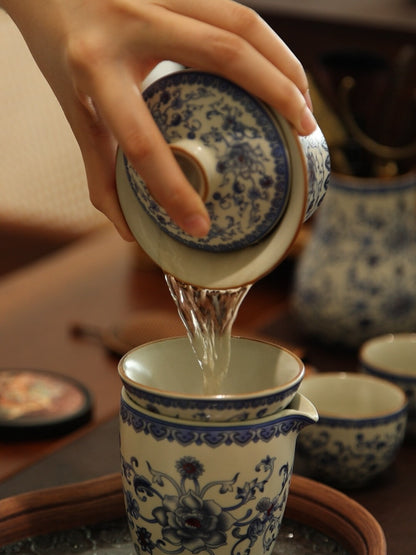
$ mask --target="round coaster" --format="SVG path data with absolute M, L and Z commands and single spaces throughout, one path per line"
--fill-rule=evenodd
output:
M 91 418 L 92 406 L 91 397 L 87 389 L 81 384 L 72 378 L 50 371 L 34 369 L 16 369 L 2 368 L 0 372 L 0 439 L 31 439 L 42 438 L 65 434 L 87 422 Z

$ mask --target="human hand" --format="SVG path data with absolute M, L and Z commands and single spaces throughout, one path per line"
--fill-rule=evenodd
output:
M 192 235 L 203 236 L 209 231 L 209 217 L 201 199 L 186 180 L 143 101 L 140 91 L 141 84 L 150 71 L 161 61 L 168 59 L 187 66 L 219 74 L 231 80 L 272 106 L 290 121 L 301 135 L 311 134 L 316 125 L 310 110 L 307 79 L 301 64 L 280 38 L 255 12 L 231 0 L 210 0 L 206 2 L 191 0 L 44 0 L 40 9 L 38 0 L 0 0 L 20 29 L 36 61 L 52 88 L 64 111 L 80 147 L 86 170 L 91 202 L 111 220 L 125 239 L 133 239 L 118 204 L 115 183 L 115 152 L 118 144 L 146 183 L 151 194 L 179 226 Z

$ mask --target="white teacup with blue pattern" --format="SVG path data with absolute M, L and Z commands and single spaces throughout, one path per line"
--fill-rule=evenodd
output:
M 313 478 L 343 489 L 348 489 L 361 487 L 373 480 L 389 469 L 404 439 L 407 416 L 407 402 L 405 394 L 400 388 L 386 380 L 357 373 L 328 372 L 311 375 L 304 379 L 299 390 L 313 402 L 319 412 L 319 422 L 299 435 L 298 449 L 299 460 L 303 467 L 303 471 Z
M 406 436 L 414 441 L 416 440 L 416 333 L 397 333 L 393 334 L 386 334 L 369 339 L 360 347 L 358 356 L 360 371 L 389 381 L 400 387 L 406 394 L 408 401 L 408 416 L 406 432 Z

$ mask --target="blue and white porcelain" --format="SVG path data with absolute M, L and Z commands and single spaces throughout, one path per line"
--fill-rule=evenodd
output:
M 151 82 L 143 92 L 143 96 L 155 121 L 187 178 L 203 199 L 211 219 L 211 230 L 205 238 L 195 238 L 181 230 L 151 196 L 143 180 L 120 149 L 117 158 L 117 188 L 122 209 L 133 234 L 146 253 L 167 272 L 186 282 L 205 287 L 229 288 L 252 282 L 268 272 L 286 255 L 297 236 L 301 225 L 316 209 L 326 192 L 330 165 L 327 145 L 319 128 L 311 136 L 300 138 L 288 123 L 272 109 L 233 83 L 219 76 L 189 69 L 171 73 Z
M 231 354 L 230 365 L 219 395 L 204 395 L 203 375 L 187 336 L 148 343 L 132 350 L 123 357 L 119 364 L 119 373 L 127 395 L 137 404 L 154 413 L 192 421 L 217 421 L 228 422 L 249 420 L 276 413 L 286 407 L 293 399 L 304 376 L 304 364 L 296 355 L 282 347 L 262 341 L 233 337 L 231 341 Z
M 342 489 L 348 489 L 362 487 L 390 468 L 404 439 L 407 415 L 407 402 L 405 394 L 399 387 L 382 379 L 357 373 L 347 373 L 327 372 L 306 377 L 299 391 L 308 397 L 318 410 L 319 420 L 316 425 L 304 430 L 299 436 L 297 453 L 304 472 L 311 477 Z
M 286 505 L 292 473 L 296 439 L 300 430 L 317 420 L 316 410 L 307 399 L 297 393 L 289 408 L 274 415 L 245 422 L 217 423 L 186 421 L 152 413 L 135 404 L 123 389 L 120 410 L 120 437 L 122 481 L 128 522 L 137 553 L 166 554 L 208 553 L 212 555 L 271 555 L 278 535 Z
M 359 350 L 359 365 L 362 372 L 388 380 L 403 389 L 406 394 L 408 401 L 408 418 L 406 432 L 406 436 L 412 439 L 416 439 L 416 333 L 409 333 L 387 334 L 369 339 L 363 344 Z
M 330 186 L 325 200 L 314 221 L 310 239 L 298 258 L 294 284 L 293 307 L 299 325 L 309 334 L 325 342 L 337 343 L 356 348 L 368 338 L 385 333 L 412 332 L 416 329 L 416 174 L 413 172 L 392 178 L 361 178 L 332 174 Z
M 144 91 L 143 96 L 158 126 L 191 183 L 205 201 L 213 224 L 207 238 L 195 239 L 187 234 L 174 224 L 166 213 L 153 199 L 141 178 L 125 157 L 124 162 L 130 182 L 139 202 L 164 231 L 190 246 L 219 252 L 243 248 L 258 241 L 274 227 L 284 212 L 289 192 L 289 157 L 281 132 L 269 110 L 242 89 L 218 76 L 192 71 L 176 73 L 155 82 Z

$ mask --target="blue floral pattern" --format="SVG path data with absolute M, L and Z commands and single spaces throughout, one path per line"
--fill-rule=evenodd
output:
M 326 199 L 316 216 L 310 240 L 299 257 L 295 277 L 293 305 L 297 320 L 307 332 L 327 342 L 333 342 L 355 347 L 370 337 L 390 332 L 413 331 L 416 327 L 416 218 L 415 214 L 416 198 L 416 174 L 409 174 L 390 181 L 361 180 L 333 175 Z
M 193 247 L 216 252 L 235 250 L 257 242 L 270 232 L 277 224 L 285 209 L 290 189 L 290 167 L 284 137 L 277 121 L 263 104 L 236 85 L 218 76 L 190 70 L 167 76 L 151 85 L 144 91 L 143 96 L 154 118 L 166 141 L 172 145 L 184 139 L 197 141 L 207 149 L 215 161 L 216 179 L 220 184 L 205 201 L 212 223 L 208 237 L 196 239 L 183 232 L 151 197 L 142 179 L 124 156 L 124 166 L 131 186 L 138 200 L 147 212 L 165 232 L 180 241 Z
M 260 418 L 268 414 L 272 414 L 277 403 L 283 403 L 287 398 L 288 401 L 294 396 L 300 384 L 298 383 L 283 391 L 245 399 L 205 398 L 197 398 L 193 399 L 183 398 L 176 398 L 161 394 L 141 390 L 125 381 L 124 386 L 127 392 L 131 394 L 132 398 L 140 400 L 141 404 L 148 410 L 157 414 L 163 413 L 176 418 L 183 417 L 186 410 L 186 418 L 190 420 L 210 421 L 212 412 L 225 415 L 221 418 L 221 421 L 239 421 L 256 418 Z M 227 411 L 237 411 L 231 416 L 227 416 Z M 253 410 L 256 411 L 253 416 Z M 168 413 L 166 409 L 170 409 Z
M 318 425 L 301 433 L 298 439 L 298 452 L 299 459 L 304 461 L 305 466 L 312 477 L 319 480 L 341 488 L 348 489 L 362 486 L 370 480 L 375 478 L 391 464 L 404 438 L 406 423 L 406 410 L 404 409 L 398 413 L 377 421 L 364 420 L 360 423 L 354 420 L 342 422 L 336 419 L 332 420 L 321 416 Z
M 173 419 L 169 421 L 162 420 L 161 418 L 149 416 L 133 408 L 122 399 L 120 406 L 120 420 L 132 427 L 136 432 L 148 435 L 159 441 L 166 439 L 176 442 L 185 447 L 192 444 L 201 445 L 206 445 L 210 447 L 218 447 L 222 445 L 234 445 L 243 446 L 255 442 L 269 442 L 273 437 L 286 436 L 292 433 L 298 434 L 304 427 L 310 423 L 310 419 L 301 415 L 280 417 L 276 416 L 276 420 L 272 420 L 267 424 L 260 422 L 256 424 L 251 421 L 244 426 L 239 423 L 226 427 L 213 425 L 209 427 L 199 426 L 196 420 L 189 426 L 185 428 L 179 419 L 177 424 Z
M 177 554 L 184 552 L 218 555 L 271 555 L 279 532 L 287 500 L 290 479 L 292 475 L 295 446 L 299 431 L 317 420 L 317 414 L 310 402 L 298 394 L 291 408 L 284 413 L 249 422 L 211 423 L 182 420 L 156 415 L 134 404 L 123 389 L 120 410 L 120 446 L 124 495 L 132 536 L 137 553 L 148 553 L 154 555 L 158 553 Z
M 279 531 L 287 498 L 291 472 L 287 463 L 281 466 L 279 473 L 282 477 L 281 488 L 272 499 L 261 494 L 274 471 L 276 457 L 267 457 L 259 462 L 253 470 L 253 479 L 249 482 L 238 484 L 238 474 L 228 479 L 203 483 L 204 467 L 197 458 L 188 454 L 176 461 L 177 478 L 153 468 L 148 461 L 141 463 L 134 457 L 129 461 L 122 459 L 122 475 L 129 488 L 125 490 L 126 508 L 130 526 L 136 536 L 140 552 L 152 554 L 156 550 L 163 553 L 176 554 L 184 552 L 214 554 L 219 547 L 229 544 L 229 537 L 233 538 L 228 551 L 229 555 L 250 554 L 253 546 L 258 542 L 262 542 L 262 553 L 270 553 Z M 149 529 L 149 524 L 159 524 L 161 531 L 161 538 L 155 539 Z M 248 500 L 257 500 L 255 511 L 244 509 Z M 147 511 L 147 502 L 152 498 L 151 510 Z M 220 504 L 218 500 L 219 496 L 224 496 L 224 504 Z
M 305 157 L 307 168 L 308 190 L 307 204 L 304 221 L 309 219 L 321 204 L 327 192 L 330 180 L 331 165 L 328 147 L 320 130 L 318 128 L 314 133 L 306 137 L 303 136 L 299 138 Z

